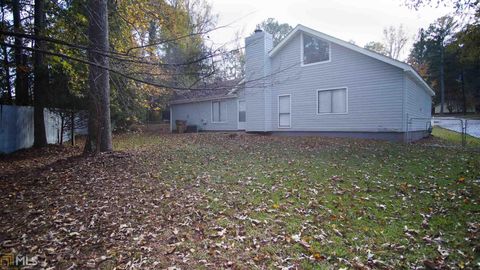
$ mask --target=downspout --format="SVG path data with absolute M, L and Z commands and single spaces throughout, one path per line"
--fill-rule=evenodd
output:
M 170 111 L 170 132 L 173 133 L 173 113 L 172 106 L 171 104 L 169 109 Z
M 268 54 L 266 36 L 264 36 L 264 52 L 263 67 L 263 71 L 264 77 L 262 81 L 263 81 L 264 102 L 264 132 L 266 132 L 269 130 L 267 122 L 272 121 L 267 119 L 269 109 L 271 112 L 271 105 L 270 108 L 267 108 L 267 98 L 271 99 L 271 95 L 270 93 L 270 97 L 268 97 L 268 88 L 267 90 L 269 83 L 268 84 L 269 77 L 268 79 L 269 71 L 269 65 L 268 61 L 270 60 Z M 271 119 L 271 114 L 270 117 Z

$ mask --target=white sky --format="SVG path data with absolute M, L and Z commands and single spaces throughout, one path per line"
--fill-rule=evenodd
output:
M 397 26 L 402 23 L 410 39 L 406 49 L 402 53 L 401 61 L 406 58 L 413 42 L 416 34 L 421 27 L 426 27 L 436 19 L 451 12 L 451 8 L 442 7 L 436 8 L 424 7 L 417 11 L 408 8 L 403 5 L 405 0 L 290 0 L 208 0 L 212 5 L 214 12 L 219 14 L 218 26 L 230 25 L 228 27 L 211 32 L 210 37 L 215 44 L 223 44 L 231 42 L 234 38 L 234 34 L 239 31 L 244 38 L 252 33 L 256 25 L 267 18 L 272 17 L 282 23 L 286 22 L 294 27 L 299 23 L 319 31 L 347 41 L 353 40 L 358 45 L 363 47 L 368 41 L 382 41 L 382 34 L 383 28 L 392 25 Z

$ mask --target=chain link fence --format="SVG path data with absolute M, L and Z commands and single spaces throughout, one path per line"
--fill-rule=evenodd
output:
M 480 119 L 470 119 L 455 117 L 434 117 L 432 118 L 409 118 L 407 126 L 407 141 L 409 142 L 417 140 L 422 134 L 422 130 L 431 133 L 432 137 L 440 143 L 443 143 L 449 145 L 480 148 Z

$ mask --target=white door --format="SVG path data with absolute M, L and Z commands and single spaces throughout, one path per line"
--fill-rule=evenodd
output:
M 246 118 L 246 105 L 245 100 L 239 100 L 238 103 L 238 129 L 241 130 L 245 130 Z

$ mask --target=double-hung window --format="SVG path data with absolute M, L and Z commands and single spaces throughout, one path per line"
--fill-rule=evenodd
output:
M 226 102 L 222 101 L 213 101 L 212 104 L 212 122 L 215 123 L 222 123 L 227 121 L 227 106 Z
M 339 88 L 335 89 L 317 90 L 317 114 L 333 114 L 337 113 L 338 114 L 347 113 L 347 88 Z
M 280 95 L 282 96 L 278 96 L 278 114 L 279 118 L 278 127 L 281 128 L 290 128 L 291 122 L 291 99 L 290 95 Z

